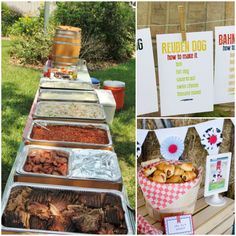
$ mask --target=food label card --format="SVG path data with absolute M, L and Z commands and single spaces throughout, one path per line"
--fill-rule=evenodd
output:
M 176 216 L 170 217 L 165 217 L 164 220 L 165 231 L 166 235 L 193 235 L 194 233 L 192 217 L 191 215 L 180 215 Z
M 154 62 L 152 44 L 150 28 L 141 29 L 137 30 L 137 87 L 137 115 L 154 112 L 158 111 L 158 106 L 157 87 L 156 82 Z
M 185 114 L 195 113 L 209 111 L 213 111 L 213 32 L 195 32 L 193 33 L 187 33 L 186 41 L 182 41 L 181 35 L 180 33 L 174 34 L 165 34 L 156 36 L 157 42 L 158 66 L 160 86 L 160 93 L 161 115 L 163 116 Z
M 204 197 L 219 193 L 226 192 L 228 189 L 229 178 L 231 161 L 231 153 L 220 153 L 222 154 L 215 155 L 211 155 L 207 156 L 206 163 L 206 171 L 205 180 Z
M 222 27 L 215 27 L 215 69 L 214 92 L 214 98 L 215 104 L 234 102 L 235 96 L 235 26 L 224 26 Z

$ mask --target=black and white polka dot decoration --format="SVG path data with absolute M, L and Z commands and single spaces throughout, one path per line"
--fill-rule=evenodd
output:
M 201 138 L 201 142 L 203 146 L 207 151 L 211 151 L 215 149 L 218 149 L 222 142 L 223 138 L 222 134 L 222 130 L 218 128 L 213 127 L 206 129 Z
M 142 148 L 139 142 L 137 142 L 137 158 L 139 158 L 142 152 Z

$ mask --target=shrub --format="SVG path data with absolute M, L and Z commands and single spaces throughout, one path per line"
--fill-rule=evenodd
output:
M 90 62 L 95 62 L 103 60 L 116 60 L 120 61 L 128 59 L 132 56 L 134 50 L 135 38 L 135 14 L 134 12 L 127 2 L 57 2 L 58 6 L 53 16 L 51 16 L 49 25 L 48 34 L 43 34 L 43 13 L 41 8 L 40 17 L 20 17 L 12 26 L 9 30 L 11 37 L 14 42 L 11 51 L 11 55 L 17 57 L 21 63 L 28 64 L 43 64 L 51 50 L 52 41 L 52 37 L 54 34 L 54 30 L 57 24 L 74 26 L 82 28 L 82 40 L 81 57 Z
M 19 20 L 14 23 L 9 29 L 9 33 L 10 35 L 19 36 L 26 35 L 30 36 L 34 34 L 36 30 L 37 31 L 43 31 L 43 18 L 37 17 L 33 17 L 23 16 L 25 17 L 20 17 Z
M 88 61 L 96 61 L 107 60 L 108 58 L 109 52 L 107 46 L 108 45 L 105 45 L 104 41 L 103 41 L 96 36 L 95 35 L 85 36 L 85 34 L 83 34 L 82 41 L 82 46 L 80 54 L 80 58 L 86 59 Z
M 53 21 L 50 21 L 47 34 L 44 34 L 44 22 L 43 17 L 30 17 L 26 16 L 21 18 L 16 22 L 15 22 L 9 30 L 9 33 L 13 42 L 12 46 L 10 50 L 11 55 L 17 58 L 23 64 L 28 64 L 39 65 L 44 64 L 46 60 L 51 51 L 52 39 L 54 32 L 55 25 Z
M 6 3 L 2 3 L 2 8 L 1 12 L 2 16 L 2 35 L 4 36 L 8 36 L 8 31 L 9 27 L 13 25 L 22 15 L 21 13 L 16 10 L 10 8 Z
M 133 55 L 135 40 L 135 14 L 134 12 L 127 2 L 58 2 L 56 11 L 55 12 L 55 17 L 58 22 L 63 25 L 68 25 L 82 28 L 82 42 L 86 42 L 85 38 L 89 40 L 94 43 L 89 45 L 91 49 L 100 45 L 103 50 L 100 51 L 92 50 L 96 53 L 92 55 L 88 53 L 84 58 L 87 60 L 97 60 L 97 58 L 112 59 L 121 61 L 129 58 Z M 82 45 L 81 53 L 86 51 L 87 44 Z
M 52 35 L 50 34 L 44 34 L 43 31 L 39 31 L 29 35 L 31 36 L 27 35 L 18 36 L 13 38 L 13 45 L 11 49 L 11 55 L 18 58 L 22 64 L 31 64 L 36 65 L 45 63 L 49 54 L 50 54 L 52 42 Z
M 50 54 L 52 43 L 53 30 L 54 26 L 53 23 L 48 29 L 48 33 L 44 35 L 43 21 L 43 17 L 30 17 L 24 16 L 26 17 L 22 17 L 16 22 L 13 25 L 9 30 L 13 43 L 10 51 L 11 55 L 19 59 L 22 64 L 32 64 L 36 65 L 45 63 L 49 54 Z
M 41 17 L 35 17 L 23 16 L 25 17 L 20 17 L 9 29 L 9 35 L 16 36 L 25 35 L 30 36 L 34 34 L 36 32 L 43 32 L 44 28 L 44 18 L 40 16 Z M 54 18 L 51 17 L 50 20 L 48 27 L 48 30 L 49 32 L 53 31 L 56 26 L 56 23 L 54 22 Z

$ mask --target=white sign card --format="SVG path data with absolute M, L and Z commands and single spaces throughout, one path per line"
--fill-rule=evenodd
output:
M 157 112 L 158 110 L 158 102 L 157 89 L 155 71 L 153 52 L 151 34 L 149 27 L 144 29 L 138 29 L 137 32 L 137 70 L 137 98 L 136 102 L 137 106 L 137 115 L 140 115 L 148 113 Z
M 194 233 L 193 223 L 192 216 L 189 214 L 185 214 L 187 215 L 181 215 L 169 217 L 165 217 L 164 219 L 165 233 L 167 235 L 193 235 Z
M 186 34 L 187 40 L 182 42 L 181 33 L 173 34 L 156 35 L 157 44 L 158 64 L 160 87 L 160 102 L 161 106 L 160 110 L 162 116 L 196 113 L 200 112 L 213 111 L 213 36 L 213 32 L 209 31 L 210 32 L 195 32 Z
M 206 163 L 206 171 L 205 182 L 204 197 L 209 196 L 211 195 L 220 193 L 225 192 L 228 190 L 229 177 L 230 171 L 231 157 L 231 153 L 223 153 L 221 154 L 215 155 L 211 155 L 207 156 Z
M 235 26 L 223 26 L 221 27 L 215 27 L 215 68 L 214 91 L 214 98 L 215 104 L 234 102 L 235 98 Z

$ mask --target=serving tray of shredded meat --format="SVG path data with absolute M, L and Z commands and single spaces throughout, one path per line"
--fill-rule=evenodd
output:
M 3 201 L 2 214 L 2 229 L 4 232 L 9 231 L 19 232 L 44 233 L 73 234 L 77 233 L 92 234 L 133 234 L 128 214 L 128 210 L 123 196 L 121 192 L 113 190 L 80 188 L 74 187 L 21 183 L 13 183 L 13 185 L 9 188 Z

